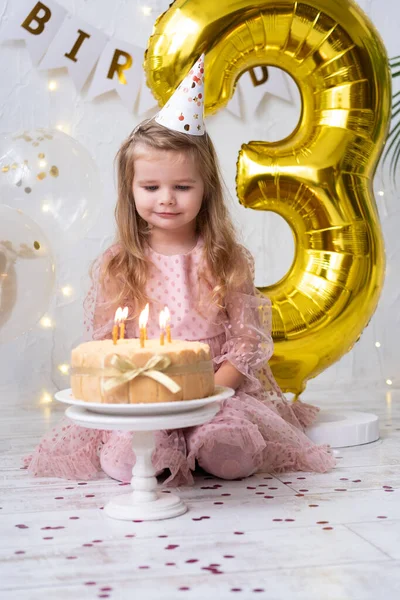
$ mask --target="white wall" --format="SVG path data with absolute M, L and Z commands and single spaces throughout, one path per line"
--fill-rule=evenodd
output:
M 43 72 L 32 66 L 23 43 L 13 42 L 0 45 L 0 130 L 7 133 L 39 127 L 55 127 L 61 123 L 67 132 L 86 147 L 97 163 L 102 184 L 101 215 L 85 239 L 72 247 L 55 249 L 58 256 L 58 286 L 48 313 L 55 321 L 55 329 L 45 329 L 40 326 L 18 339 L 0 346 L 0 392 L 3 398 L 10 387 L 30 392 L 33 400 L 38 400 L 44 390 L 51 391 L 68 386 L 68 377 L 60 373 L 57 366 L 69 362 L 70 349 L 80 341 L 82 333 L 82 301 L 88 278 L 87 274 L 90 262 L 112 241 L 114 229 L 113 213 L 115 198 L 113 159 L 121 140 L 143 118 L 128 111 L 115 94 L 109 94 L 90 102 L 85 100 L 85 90 L 78 96 L 67 73 L 63 71 Z M 236 159 L 241 143 L 254 139 L 272 140 L 282 138 L 297 121 L 298 107 L 270 96 L 265 98 L 255 117 L 249 114 L 241 122 L 225 110 L 208 120 L 208 129 L 216 145 L 224 173 L 231 195 L 230 206 L 245 243 L 256 257 L 257 284 L 271 284 L 283 275 L 291 262 L 293 247 L 291 232 L 281 218 L 273 214 L 246 210 L 237 204 L 234 185 Z M 400 255 L 400 214 L 397 195 L 377 177 L 375 183 L 376 190 L 384 190 L 385 196 L 377 196 L 386 243 L 388 264 L 385 288 L 377 311 L 359 342 L 349 354 L 309 384 L 309 389 L 343 388 L 371 386 L 382 387 L 388 378 L 400 386 L 399 364 L 400 353 L 398 341 L 400 313 L 399 285 Z M 144 18 L 135 0 L 58 0 L 68 11 L 81 17 L 107 34 L 145 47 L 152 25 L 152 17 Z M 400 54 L 398 26 L 400 19 L 400 5 L 397 0 L 363 0 L 360 4 L 378 28 L 386 44 L 389 56 Z M 75 293 L 66 299 L 59 289 L 65 285 L 71 285 Z M 4 15 L 10 0 L 0 0 L 0 16 L 5 27 Z M 49 78 L 57 79 L 58 88 L 55 93 L 48 90 Z M 143 2 L 161 9 L 167 4 L 164 0 Z M 376 340 L 382 344 L 378 350 L 375 345 Z

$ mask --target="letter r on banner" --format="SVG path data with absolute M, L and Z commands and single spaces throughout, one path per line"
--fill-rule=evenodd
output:
M 119 81 L 122 84 L 126 85 L 127 81 L 125 77 L 124 70 L 130 69 L 132 65 L 132 56 L 128 53 L 120 49 L 116 49 L 113 56 L 110 68 L 106 78 L 113 79 L 115 72 L 117 72 Z M 125 63 L 119 63 L 119 59 L 121 56 L 125 57 L 126 61 Z

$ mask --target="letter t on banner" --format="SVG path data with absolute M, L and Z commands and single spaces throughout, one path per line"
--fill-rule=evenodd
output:
M 0 37 L 0 41 L 13 40 L 24 40 L 29 53 L 34 64 L 38 64 L 49 45 L 59 29 L 67 13 L 65 9 L 52 0 L 45 0 L 41 3 L 34 0 L 19 0 L 11 5 L 8 23 L 3 24 Z
M 50 45 L 47 52 L 40 64 L 39 69 L 43 70 L 63 67 L 67 68 L 77 90 L 80 91 L 84 85 L 103 50 L 107 42 L 108 38 L 104 33 L 89 25 L 80 19 L 68 15 L 62 24 L 60 29 Z
M 133 108 L 141 82 L 142 68 L 144 53 L 143 49 L 125 42 L 111 39 L 106 46 L 102 53 L 98 62 L 88 94 L 87 99 L 92 100 L 93 98 L 112 90 L 116 90 L 124 104 L 131 112 Z

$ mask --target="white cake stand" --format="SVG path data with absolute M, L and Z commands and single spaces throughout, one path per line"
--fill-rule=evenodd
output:
M 73 398 L 69 389 L 56 393 L 56 400 L 73 405 L 66 410 L 66 416 L 78 425 L 89 428 L 98 429 L 132 431 L 132 445 L 136 458 L 136 462 L 132 470 L 131 486 L 133 491 L 113 498 L 105 506 L 105 513 L 112 518 L 126 520 L 159 520 L 179 516 L 187 511 L 187 507 L 178 496 L 171 493 L 165 494 L 157 492 L 158 484 L 152 462 L 152 455 L 155 448 L 154 432 L 158 430 L 167 430 L 183 428 L 202 424 L 212 419 L 220 409 L 220 402 L 234 394 L 233 389 L 216 385 L 216 392 L 212 397 L 191 401 L 158 404 L 116 405 L 103 404 L 101 413 L 98 403 L 92 410 L 89 404 Z

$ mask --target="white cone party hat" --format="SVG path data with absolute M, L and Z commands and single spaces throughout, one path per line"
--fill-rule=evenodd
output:
M 180 84 L 174 93 L 156 116 L 155 121 L 167 128 L 183 133 L 200 136 L 204 134 L 205 130 L 204 123 L 204 54 L 202 54 L 183 81 Z

